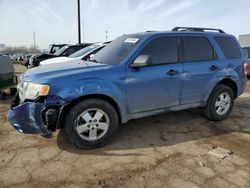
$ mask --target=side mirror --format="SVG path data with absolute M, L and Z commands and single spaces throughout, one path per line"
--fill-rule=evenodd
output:
M 90 60 L 93 56 L 94 57 L 95 54 L 91 54 L 89 57 Z
M 136 68 L 148 66 L 152 65 L 152 60 L 151 56 L 147 55 L 141 55 L 137 57 L 131 65 L 131 67 Z
M 84 58 L 83 59 L 83 60 L 88 61 L 96 54 L 91 54 L 89 55 Z

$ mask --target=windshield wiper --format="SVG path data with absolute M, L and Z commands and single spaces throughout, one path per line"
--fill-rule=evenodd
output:
M 104 64 L 100 61 L 95 60 L 97 59 L 89 59 L 88 61 L 94 62 L 100 64 Z

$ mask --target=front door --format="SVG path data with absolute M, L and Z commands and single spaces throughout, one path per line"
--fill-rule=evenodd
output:
M 146 111 L 159 109 L 164 108 L 171 106 L 179 105 L 180 101 L 182 81 L 180 76 L 183 71 L 183 65 L 179 63 L 178 50 L 179 48 L 178 37 L 159 37 L 151 40 L 147 43 L 139 53 L 137 57 L 141 55 L 147 55 L 151 57 L 152 61 L 152 66 L 148 66 L 137 68 L 127 68 L 126 77 L 127 100 L 129 113 L 133 113 Z

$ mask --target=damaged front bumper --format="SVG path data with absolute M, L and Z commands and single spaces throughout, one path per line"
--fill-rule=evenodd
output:
M 47 103 L 35 102 L 25 102 L 21 104 L 19 104 L 19 98 L 17 95 L 14 100 L 12 102 L 10 109 L 8 113 L 8 119 L 9 121 L 12 125 L 18 132 L 30 134 L 39 134 L 45 137 L 51 137 L 52 135 L 52 130 L 49 126 L 44 123 L 48 122 L 45 116 L 46 116 L 46 112 L 48 108 L 49 107 L 45 104 Z M 53 118 L 57 120 L 57 113 Z M 56 121 L 52 122 L 55 126 L 56 122 Z

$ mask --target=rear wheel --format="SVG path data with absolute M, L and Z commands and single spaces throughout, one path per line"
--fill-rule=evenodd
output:
M 226 119 L 230 114 L 232 110 L 234 103 L 234 95 L 233 91 L 229 86 L 223 85 L 217 85 L 213 91 L 207 103 L 207 105 L 204 110 L 204 115 L 209 119 L 215 121 L 220 121 Z
M 77 147 L 85 149 L 92 149 L 101 147 L 109 143 L 115 135 L 117 131 L 119 122 L 118 121 L 118 116 L 116 111 L 111 104 L 103 100 L 97 99 L 89 99 L 81 102 L 74 106 L 69 112 L 66 118 L 65 123 L 65 130 L 72 143 L 76 145 Z

